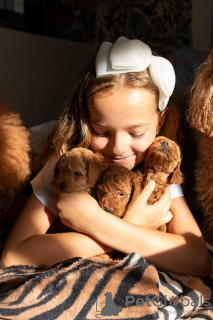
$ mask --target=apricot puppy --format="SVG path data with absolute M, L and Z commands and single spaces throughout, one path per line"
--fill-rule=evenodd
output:
M 96 189 L 97 187 L 97 196 L 98 202 L 100 207 L 106 211 L 118 217 L 122 218 L 128 207 L 139 195 L 141 191 L 141 184 L 142 180 L 140 174 L 132 171 L 118 164 L 111 164 L 108 168 L 104 170 L 97 182 Z
M 97 181 L 100 175 L 107 166 L 107 164 L 104 160 L 103 156 L 99 154 L 94 154 L 91 150 L 84 148 L 78 147 L 80 148 L 74 148 L 70 151 L 61 156 L 55 168 L 54 175 L 54 179 L 52 183 L 53 190 L 58 193 L 61 192 L 67 192 L 65 193 L 85 191 L 91 193 L 93 188 Z

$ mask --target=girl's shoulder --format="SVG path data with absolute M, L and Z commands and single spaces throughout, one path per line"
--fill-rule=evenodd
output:
M 171 196 L 171 200 L 172 199 L 179 197 L 184 196 L 183 191 L 181 185 L 173 184 L 169 187 L 169 188 Z

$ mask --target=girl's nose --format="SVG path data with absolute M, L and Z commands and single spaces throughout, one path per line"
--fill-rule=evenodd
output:
M 120 156 L 124 154 L 127 149 L 128 145 L 128 138 L 121 134 L 118 134 L 113 137 L 110 144 L 111 150 L 115 156 Z

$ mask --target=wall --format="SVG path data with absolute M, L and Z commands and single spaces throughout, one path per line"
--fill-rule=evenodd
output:
M 211 0 L 192 0 L 192 24 L 193 40 L 192 38 L 193 44 L 193 48 L 197 50 L 205 51 L 209 51 L 213 46 L 213 21 L 212 23 L 213 17 L 213 1 Z
M 1 46 L 0 55 L 0 101 L 9 103 L 11 110 L 18 111 L 27 127 L 42 123 L 50 120 L 57 119 L 63 103 L 69 95 L 70 90 L 76 81 L 82 69 L 91 58 L 94 48 L 90 45 L 85 44 L 30 34 L 3 28 L 0 28 L 0 42 Z

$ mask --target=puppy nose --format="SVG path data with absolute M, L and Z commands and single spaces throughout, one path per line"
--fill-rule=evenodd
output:
M 114 212 L 114 208 L 112 207 L 105 207 L 104 210 L 109 213 L 113 213 Z
M 62 190 L 66 187 L 66 183 L 62 181 L 62 182 L 59 183 L 59 187 L 61 191 Z
M 169 145 L 170 144 L 166 141 L 162 141 L 161 144 L 164 149 L 167 149 Z

